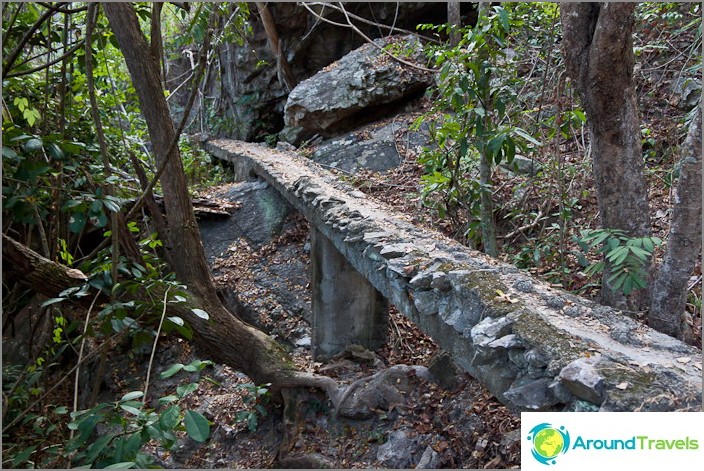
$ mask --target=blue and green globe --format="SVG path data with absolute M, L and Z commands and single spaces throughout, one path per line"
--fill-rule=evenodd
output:
M 564 441 L 562 435 L 556 430 L 552 428 L 544 429 L 537 433 L 534 439 L 534 447 L 537 453 L 543 457 L 549 459 L 554 458 L 561 452 L 564 447 Z
M 533 441 L 532 454 L 535 459 L 541 463 L 547 465 L 556 463 L 555 459 L 558 455 L 563 454 L 569 449 L 569 445 L 570 439 L 569 434 L 565 429 L 565 427 L 555 428 L 550 424 L 546 423 L 542 423 L 531 429 L 528 439 Z

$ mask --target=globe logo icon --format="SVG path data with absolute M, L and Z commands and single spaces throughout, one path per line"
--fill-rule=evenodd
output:
M 554 465 L 558 456 L 567 452 L 570 442 L 570 437 L 564 426 L 557 428 L 548 423 L 541 423 L 530 430 L 527 439 L 532 441 L 532 456 L 539 462 L 546 465 Z

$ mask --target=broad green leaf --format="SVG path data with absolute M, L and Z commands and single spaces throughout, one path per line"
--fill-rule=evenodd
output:
M 128 469 L 132 468 L 136 466 L 136 463 L 132 461 L 127 461 L 129 462 L 121 462 L 112 464 L 105 467 L 104 469 Z
M 35 138 L 33 138 L 26 141 L 23 147 L 24 147 L 25 152 L 29 153 L 33 153 L 43 148 L 43 143 L 41 139 Z
M 142 414 L 141 410 L 135 407 L 129 406 L 121 403 L 120 408 L 121 408 L 127 412 L 136 416 L 138 416 Z
M 633 290 L 633 280 L 631 276 L 627 276 L 624 281 L 622 290 L 625 295 L 629 295 Z
M 122 397 L 120 401 L 130 401 L 141 397 L 145 394 L 141 391 L 134 391 L 127 393 Z
M 179 397 L 175 395 L 170 395 L 159 398 L 158 401 L 159 405 L 163 405 L 171 403 L 179 400 Z
M 47 145 L 47 151 L 50 156 L 54 159 L 59 160 L 63 160 L 65 157 L 65 155 L 61 148 L 55 143 L 52 142 Z
M 30 446 L 17 453 L 12 460 L 12 468 L 19 468 L 28 461 L 29 457 L 33 454 L 37 447 L 35 446 Z
M 196 383 L 189 383 L 189 384 L 176 387 L 176 391 L 177 395 L 181 398 L 183 398 L 198 389 L 198 384 Z
M 516 134 L 522 137 L 532 143 L 538 146 L 542 145 L 540 141 L 537 140 L 521 128 L 516 127 L 513 130 Z
M 8 147 L 3 146 L 2 151 L 2 157 L 5 159 L 20 160 L 21 158 L 20 157 L 15 151 Z
M 185 412 L 184 423 L 188 436 L 194 440 L 201 443 L 206 441 L 209 435 L 210 430 L 210 426 L 206 418 L 202 414 L 190 410 Z
M 79 233 L 85 226 L 87 219 L 86 214 L 79 212 L 73 212 L 69 218 L 69 230 L 74 233 Z
M 87 462 L 91 463 L 95 461 L 108 444 L 114 437 L 114 434 L 106 434 L 97 438 L 88 448 L 86 457 L 84 458 L 84 462 Z
M 178 363 L 173 365 L 166 370 L 164 371 L 160 374 L 160 378 L 163 379 L 170 377 L 182 370 L 184 368 L 184 364 Z
M 206 311 L 196 308 L 191 309 L 191 310 L 194 314 L 202 319 L 207 320 L 209 319 L 209 315 Z
M 179 326 L 183 326 L 184 324 L 184 320 L 181 318 L 177 316 L 170 316 L 166 318 L 173 323 Z
M 163 429 L 170 430 L 174 429 L 178 424 L 180 420 L 180 415 L 181 411 L 179 405 L 172 405 L 163 411 L 159 416 L 159 423 Z
M 501 25 L 504 31 L 504 32 L 508 33 L 509 31 L 509 21 L 508 14 L 506 10 L 502 8 L 499 8 L 498 11 L 499 16 Z

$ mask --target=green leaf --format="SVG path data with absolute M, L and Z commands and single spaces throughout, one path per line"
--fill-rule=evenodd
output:
M 643 243 L 643 248 L 649 252 L 647 253 L 652 253 L 654 249 L 654 245 L 651 239 L 652 238 L 647 237 L 642 239 Z
M 84 462 L 91 463 L 95 461 L 108 444 L 114 437 L 114 434 L 106 434 L 97 438 L 88 448 L 86 457 L 84 458 Z
M 43 141 L 37 138 L 33 138 L 26 141 L 23 147 L 24 147 L 24 151 L 27 153 L 33 153 L 43 148 Z
M 623 285 L 622 290 L 625 295 L 629 295 L 633 290 L 634 289 L 633 284 L 633 280 L 631 276 L 627 276 L 624 281 Z
M 20 465 L 26 463 L 31 455 L 33 454 L 37 447 L 35 446 L 30 446 L 17 453 L 12 460 L 12 468 L 20 468 Z
M 43 308 L 53 304 L 61 302 L 67 300 L 64 298 L 52 298 L 42 303 L 41 306 Z
M 165 405 L 175 401 L 179 401 L 179 397 L 175 395 L 167 395 L 169 396 L 165 396 L 158 399 L 158 404 L 161 405 Z
M 190 410 L 185 413 L 184 422 L 188 436 L 194 440 L 201 443 L 206 441 L 209 435 L 210 430 L 210 426 L 206 418 L 202 414 Z
M 63 160 L 65 157 L 65 155 L 61 148 L 55 143 L 52 142 L 47 145 L 47 151 L 50 156 L 54 159 L 59 160 Z
M 179 405 L 172 405 L 163 411 L 159 416 L 159 423 L 163 429 L 170 430 L 174 429 L 178 424 L 180 419 L 180 415 L 181 411 Z
M 635 255 L 642 260 L 645 261 L 650 254 L 650 252 L 635 246 L 628 246 L 628 249 Z
M 22 159 L 15 151 L 8 147 L 3 146 L 2 151 L 2 157 L 5 159 L 20 160 Z
M 625 258 L 628 254 L 628 248 L 624 246 L 618 246 L 612 250 L 606 255 L 606 259 L 616 265 L 620 264 Z M 620 258 L 622 257 L 620 262 L 615 261 Z
M 173 365 L 166 370 L 164 371 L 160 374 L 160 378 L 163 379 L 170 377 L 182 370 L 184 368 L 184 364 L 178 363 Z
M 132 468 L 136 466 L 136 463 L 133 461 L 129 461 L 125 462 L 121 462 L 112 464 L 105 467 L 104 469 L 128 469 Z
M 171 316 L 166 318 L 168 319 L 168 320 L 175 324 L 179 326 L 183 326 L 184 324 L 184 320 L 181 318 L 177 316 Z
M 209 315 L 206 311 L 196 308 L 191 309 L 191 311 L 197 316 L 202 319 L 207 320 L 209 319 Z
M 176 387 L 176 391 L 177 395 L 181 398 L 185 397 L 196 390 L 197 390 L 199 384 L 195 383 L 189 383 L 189 384 Z
M 646 288 L 647 286 L 647 282 L 641 277 L 637 274 L 633 273 L 632 276 L 633 281 L 635 285 L 639 288 Z
M 121 408 L 127 412 L 136 416 L 138 416 L 142 414 L 141 410 L 135 407 L 123 404 L 121 404 L 120 407 Z
M 85 214 L 80 212 L 76 212 L 71 214 L 69 218 L 69 230 L 74 233 L 79 233 L 85 226 L 87 219 Z
M 508 14 L 506 10 L 502 8 L 499 8 L 498 11 L 499 16 L 501 25 L 504 31 L 504 32 L 508 33 L 510 28 Z
M 122 401 L 130 401 L 141 397 L 145 394 L 141 391 L 134 391 L 127 393 L 119 400 Z
M 517 127 L 513 129 L 514 133 L 537 146 L 542 146 L 541 142 L 537 140 L 529 134 L 524 130 L 521 128 Z

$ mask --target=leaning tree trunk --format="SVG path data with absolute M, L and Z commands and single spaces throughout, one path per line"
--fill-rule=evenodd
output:
M 681 166 L 680 175 L 677 183 L 675 200 L 665 256 L 655 278 L 651 293 L 651 303 L 648 320 L 650 327 L 688 342 L 693 339 L 692 329 L 684 319 L 687 290 L 687 284 L 699 257 L 702 245 L 702 108 L 701 101 L 690 127 L 688 135 L 681 149 Z
M 158 162 L 168 161 L 161 179 L 167 221 L 170 232 L 168 236 L 174 250 L 172 261 L 177 278 L 188 286 L 189 291 L 210 316 L 210 320 L 205 321 L 189 312 L 184 313 L 193 330 L 195 343 L 213 359 L 244 372 L 258 384 L 271 383 L 275 389 L 311 384 L 308 377 L 296 370 L 282 348 L 269 336 L 234 317 L 219 301 L 207 265 L 198 228 L 187 189 L 186 180 L 178 147 L 171 144 L 177 137 L 164 94 L 160 74 L 160 60 L 153 53 L 140 29 L 136 14 L 130 4 L 107 2 L 103 6 L 126 62 L 147 124 L 150 137 Z M 173 148 L 171 155 L 165 155 L 169 148 Z
M 632 76 L 634 61 L 632 42 L 635 3 L 566 3 L 560 6 L 563 29 L 563 50 L 568 74 L 575 81 L 587 115 L 593 159 L 593 169 L 598 207 L 603 228 L 622 229 L 631 237 L 644 237 L 652 234 L 640 136 L 640 124 L 636 91 Z M 607 282 L 610 271 L 607 263 L 602 282 L 602 302 L 617 308 L 641 309 L 647 306 L 646 290 L 638 290 L 627 299 Z

